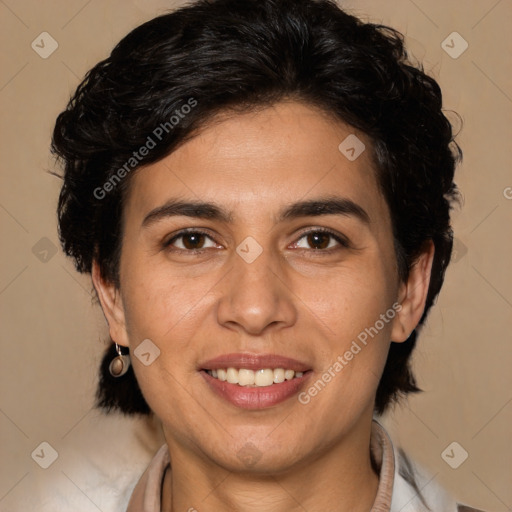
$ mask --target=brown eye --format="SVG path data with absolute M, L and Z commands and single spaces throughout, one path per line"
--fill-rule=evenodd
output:
M 186 249 L 190 249 L 190 250 L 202 248 L 206 237 L 202 234 L 198 233 L 189 233 L 191 234 L 182 235 L 183 245 Z
M 310 246 L 315 249 L 326 249 L 329 245 L 331 235 L 325 233 L 319 232 L 315 232 L 307 235 L 307 241 Z
M 325 250 L 327 252 L 332 249 L 334 250 L 345 247 L 349 247 L 349 243 L 342 236 L 330 231 L 320 230 L 315 230 L 303 234 L 303 235 L 296 244 L 297 247 L 302 249 Z
M 179 250 L 188 251 L 201 250 L 207 248 L 216 246 L 210 236 L 205 233 L 198 231 L 188 231 L 179 233 L 164 244 L 166 247 L 170 247 Z M 210 245 L 207 245 L 209 240 Z

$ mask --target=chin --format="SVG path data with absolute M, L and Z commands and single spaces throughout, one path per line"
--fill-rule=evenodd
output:
M 218 465 L 231 472 L 239 474 L 248 474 L 273 475 L 288 472 L 300 461 L 296 458 L 290 459 L 289 451 L 284 449 L 279 450 L 265 451 L 259 449 L 249 441 L 233 453 L 226 453 L 220 454 L 220 458 L 216 460 Z

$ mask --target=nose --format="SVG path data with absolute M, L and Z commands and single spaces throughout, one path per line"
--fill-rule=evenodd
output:
M 226 279 L 222 282 L 221 295 L 218 302 L 217 315 L 219 324 L 252 335 L 261 335 L 271 329 L 277 329 L 292 326 L 297 320 L 297 310 L 294 301 L 294 295 L 287 278 L 286 270 L 280 261 L 279 255 L 269 249 L 264 249 L 260 256 L 250 264 L 237 254 L 233 254 L 233 260 L 234 266 Z

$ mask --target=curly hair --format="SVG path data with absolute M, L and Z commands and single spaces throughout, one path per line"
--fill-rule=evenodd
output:
M 136 28 L 119 42 L 109 57 L 92 67 L 55 123 L 51 150 L 63 161 L 64 175 L 58 205 L 59 235 L 65 253 L 73 258 L 78 271 L 90 274 L 93 260 L 98 262 L 102 276 L 119 287 L 118 267 L 122 240 L 121 223 L 123 204 L 132 174 L 125 164 L 131 160 L 133 169 L 162 159 L 190 138 L 214 116 L 225 111 L 244 112 L 272 105 L 284 99 L 292 99 L 316 107 L 366 134 L 372 142 L 370 150 L 377 170 L 377 182 L 390 210 L 399 278 L 404 281 L 428 240 L 433 240 L 435 251 L 431 279 L 421 325 L 440 290 L 452 250 L 451 209 L 459 194 L 453 180 L 455 167 L 463 154 L 454 139 L 452 127 L 442 108 L 442 93 L 436 81 L 424 73 L 422 66 L 411 64 L 404 46 L 403 35 L 390 27 L 363 21 L 343 11 L 332 0 L 200 0 L 168 14 L 159 16 Z M 419 391 L 409 363 L 417 338 L 416 329 L 405 343 L 392 343 L 376 395 L 375 411 L 381 413 L 400 396 Z M 104 356 L 97 395 L 97 405 L 107 410 L 118 409 L 127 414 L 151 412 L 141 393 L 132 370 L 121 379 L 113 379 L 107 371 L 108 361 L 116 355 L 112 343 Z M 160 125 L 157 144 L 142 157 L 137 152 Z M 169 119 L 193 99 L 195 106 L 170 127 Z

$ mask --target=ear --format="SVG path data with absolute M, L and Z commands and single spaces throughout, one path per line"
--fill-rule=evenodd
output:
M 91 274 L 93 283 L 100 301 L 103 312 L 109 326 L 110 337 L 117 343 L 124 346 L 129 346 L 128 338 L 126 330 L 125 314 L 120 291 L 113 283 L 108 282 L 102 277 L 99 265 L 97 261 L 93 261 Z
M 409 275 L 406 282 L 401 283 L 399 291 L 398 300 L 401 307 L 394 319 L 391 335 L 392 342 L 403 342 L 407 340 L 412 332 L 418 324 L 424 311 L 426 301 L 430 282 L 431 272 L 435 249 L 433 241 L 429 240 L 425 245 L 419 257 L 410 270 Z

